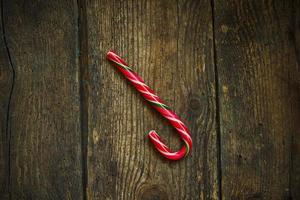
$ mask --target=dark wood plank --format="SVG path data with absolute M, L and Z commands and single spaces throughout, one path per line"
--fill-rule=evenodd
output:
M 89 199 L 218 199 L 217 163 L 215 90 L 213 56 L 212 23 L 212 17 L 210 1 L 158 1 L 122 1 L 94 0 L 87 2 L 88 57 L 89 75 L 86 80 L 90 83 L 86 92 L 89 94 L 87 107 L 88 113 L 88 158 L 87 162 L 88 176 L 87 191 Z M 111 49 L 119 52 L 124 52 L 124 57 L 133 67 L 160 96 L 178 113 L 191 129 L 194 143 L 194 147 L 190 156 L 180 162 L 171 162 L 164 159 L 157 153 L 147 139 L 145 134 L 152 129 L 156 129 L 173 149 L 179 148 L 179 140 L 170 125 L 159 116 L 109 63 L 105 59 L 106 52 Z
M 299 65 L 295 45 L 295 40 L 291 39 L 295 36 L 295 8 L 294 1 L 246 1 L 230 0 L 228 1 L 215 1 L 215 20 L 216 62 L 218 70 L 219 80 L 221 132 L 222 174 L 222 189 L 223 199 L 298 199 L 291 191 L 291 185 L 298 185 L 292 176 L 292 164 L 296 151 L 291 151 L 293 140 L 300 135 L 300 108 L 299 85 L 295 84 L 295 80 L 299 78 Z M 299 150 L 299 146 L 293 145 Z
M 297 70 L 293 74 L 290 80 L 291 87 L 293 87 L 294 91 L 291 96 L 294 102 L 298 102 L 298 104 L 293 104 L 292 107 L 293 118 L 294 120 L 292 123 L 300 124 L 300 85 L 300 8 L 300 0 L 294 0 L 292 12 L 292 17 L 293 23 L 290 28 L 290 39 L 293 45 L 296 56 L 297 66 Z M 292 163 L 290 175 L 291 178 L 290 182 L 291 192 L 292 199 L 296 199 L 300 198 L 300 189 L 299 191 L 300 185 L 300 141 L 299 126 L 298 131 L 294 131 L 292 136 L 291 161 Z
M 63 3 L 57 0 L 46 1 L 4 0 L 4 10 L 6 35 L 15 71 L 15 83 L 11 101 L 10 125 L 11 131 L 11 182 L 10 187 L 12 199 L 82 199 L 82 189 L 80 115 L 79 86 L 78 75 L 79 70 L 78 63 L 77 9 L 76 1 L 67 1 Z
M 9 175 L 9 138 L 8 121 L 9 105 L 11 92 L 13 84 L 13 72 L 10 63 L 9 58 L 9 54 L 7 51 L 4 34 L 5 32 L 3 28 L 2 11 L 2 5 L 1 3 L 0 18 L 0 65 L 0 116 L 0 199 L 8 199 L 9 195 L 8 195 Z

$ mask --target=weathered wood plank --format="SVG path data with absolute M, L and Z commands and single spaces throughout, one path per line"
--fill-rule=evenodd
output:
M 300 135 L 300 106 L 299 87 L 293 82 L 299 77 L 299 65 L 297 65 L 297 54 L 295 50 L 295 43 L 292 39 L 295 33 L 294 14 L 296 9 L 293 1 L 244 1 L 230 0 L 228 1 L 215 1 L 215 20 L 216 62 L 218 67 L 220 102 L 222 170 L 222 189 L 223 199 L 278 199 L 297 198 L 291 194 L 291 185 L 295 185 L 292 171 L 293 154 L 297 152 L 291 150 L 294 139 Z
M 8 120 L 9 106 L 10 96 L 13 84 L 13 72 L 10 64 L 9 57 L 6 46 L 5 41 L 3 25 L 2 14 L 2 5 L 1 3 L 0 18 L 0 36 L 1 34 L 0 41 L 0 114 L 0 172 L 0 199 L 8 199 L 9 195 L 8 196 L 9 174 L 9 139 Z
M 290 39 L 293 45 L 294 49 L 294 53 L 296 54 L 297 68 L 290 80 L 291 87 L 294 89 L 291 96 L 294 102 L 298 102 L 298 104 L 293 104 L 292 107 L 293 119 L 292 123 L 300 124 L 300 113 L 299 115 L 300 109 L 300 0 L 294 0 L 293 8 L 292 13 L 292 19 L 293 23 L 291 26 L 289 31 L 290 35 Z M 291 195 L 293 199 L 300 198 L 300 189 L 299 191 L 300 185 L 300 141 L 299 126 L 298 131 L 294 131 L 292 136 L 291 161 L 292 162 L 290 175 L 291 179 Z
M 216 131 L 215 116 L 216 111 L 215 100 L 214 66 L 213 64 L 212 17 L 210 1 L 181 1 L 177 3 L 173 1 L 123 1 L 93 0 L 86 3 L 88 41 L 88 75 L 87 80 L 89 84 L 87 91 L 88 95 L 88 157 L 87 161 L 88 177 L 87 187 L 88 199 L 218 199 Z M 145 136 L 149 130 L 156 129 L 174 149 L 179 148 L 179 140 L 173 129 L 153 110 L 113 67 L 105 59 L 106 52 L 111 49 L 119 52 L 125 52 L 124 58 L 169 105 L 174 108 L 191 129 L 194 143 L 192 154 L 187 158 L 178 162 L 171 162 L 164 159 L 156 152 Z
M 15 83 L 11 101 L 10 125 L 11 131 L 11 169 L 10 189 L 12 199 L 82 199 L 81 154 L 80 117 L 79 85 L 78 74 L 77 9 L 76 1 L 44 1 L 4 0 L 4 10 L 6 35 L 15 71 Z

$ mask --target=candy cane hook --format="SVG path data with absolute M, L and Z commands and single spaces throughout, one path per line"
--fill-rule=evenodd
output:
M 151 105 L 164 117 L 165 117 L 178 132 L 185 145 L 178 151 L 176 152 L 171 151 L 162 141 L 158 134 L 153 130 L 150 131 L 148 135 L 151 141 L 155 146 L 158 151 L 165 157 L 171 160 L 178 160 L 182 158 L 188 154 L 191 149 L 192 145 L 192 141 L 189 130 L 179 118 L 175 112 L 171 111 L 169 107 L 164 104 L 162 100 L 158 97 L 150 87 L 145 84 L 145 83 L 121 58 L 112 51 L 107 52 L 107 59 L 111 61 L 118 69 L 132 84 Z

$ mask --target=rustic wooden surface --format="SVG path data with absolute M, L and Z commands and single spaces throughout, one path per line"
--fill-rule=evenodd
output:
M 0 110 L 1 113 L 0 118 L 0 129 L 1 133 L 0 138 L 0 199 L 6 199 L 9 197 L 8 188 L 8 178 L 7 174 L 9 171 L 10 166 L 9 165 L 9 132 L 8 125 L 9 109 L 9 105 L 11 94 L 13 82 L 13 72 L 7 51 L 4 35 L 3 23 L 0 24 L 0 29 L 2 36 L 0 39 L 0 46 L 1 44 L 0 53 Z M 2 22 L 2 8 L 0 17 Z
M 79 70 L 78 59 L 77 6 L 74 2 L 62 4 L 58 1 L 50 1 L 32 2 L 16 0 L 3 1 L 3 22 L 5 30 L 5 38 L 9 51 L 5 55 L 9 54 L 11 58 L 11 66 L 6 63 L 5 68 L 13 68 L 15 72 L 12 95 L 10 99 L 9 128 L 7 135 L 9 139 L 9 158 L 5 161 L 10 163 L 6 175 L 8 180 L 9 194 L 12 199 L 79 199 L 83 196 L 82 187 L 81 147 L 79 85 L 78 74 Z
M 298 189 L 294 187 L 292 161 L 295 152 L 291 150 L 293 139 L 300 135 L 300 108 L 299 87 L 294 82 L 299 75 L 299 66 L 297 62 L 297 48 L 294 41 L 295 33 L 293 33 L 295 27 L 293 23 L 296 5 L 291 1 L 277 1 L 272 3 L 267 1 L 245 1 L 241 3 L 234 1 L 216 1 L 215 6 L 215 34 L 216 64 L 218 69 L 219 89 L 221 141 L 222 191 L 224 199 L 271 199 L 275 197 L 279 199 L 287 199 L 300 188 L 298 183 Z
M 300 0 L 246 1 L 231 0 L 227 1 L 193 0 L 176 1 L 166 0 L 128 0 L 120 1 L 98 0 L 49 1 L 1 0 L 0 51 L 0 199 L 199 199 L 299 199 L 300 177 L 300 6 Z M 178 162 L 167 161 L 158 154 L 145 136 L 149 130 L 156 129 L 173 149 L 180 148 L 180 142 L 174 130 L 159 116 L 105 59 L 105 53 L 111 49 L 118 51 L 160 96 L 176 111 L 191 129 L 194 145 L 190 156 Z
M 83 52 L 88 52 L 89 87 L 88 104 L 88 150 L 87 169 L 88 173 L 87 188 L 88 199 L 115 199 L 119 197 L 123 199 L 172 199 L 176 198 L 181 199 L 192 197 L 215 199 L 218 195 L 215 108 L 215 92 L 214 75 L 211 6 L 209 1 L 188 1 L 176 4 L 165 1 L 152 1 L 114 2 L 101 0 L 90 2 L 86 4 L 88 39 L 88 49 Z M 177 136 L 170 127 L 150 106 L 146 106 L 144 101 L 125 80 L 106 60 L 105 55 L 110 48 L 124 52 L 127 61 L 132 64 L 137 71 L 158 94 L 163 94 L 165 101 L 179 113 L 194 134 L 194 146 L 191 156 L 187 159 L 177 162 L 166 161 L 154 150 L 145 136 L 148 131 L 156 128 L 166 140 L 168 144 L 176 144 Z M 179 149 L 179 144 L 173 147 Z

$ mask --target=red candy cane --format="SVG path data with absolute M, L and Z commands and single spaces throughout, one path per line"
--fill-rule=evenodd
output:
M 117 55 L 112 51 L 107 52 L 107 59 L 111 61 L 118 69 L 132 84 L 151 105 L 163 116 L 168 119 L 171 124 L 178 132 L 185 145 L 178 151 L 176 152 L 171 151 L 162 141 L 158 134 L 153 130 L 150 131 L 148 135 L 151 141 L 155 146 L 158 151 L 165 157 L 171 160 L 178 160 L 182 158 L 188 154 L 191 149 L 192 145 L 192 141 L 189 130 L 174 112 L 170 110 L 170 108 L 164 104 L 162 100 L 155 94 L 153 90 L 152 91 L 137 74 Z

